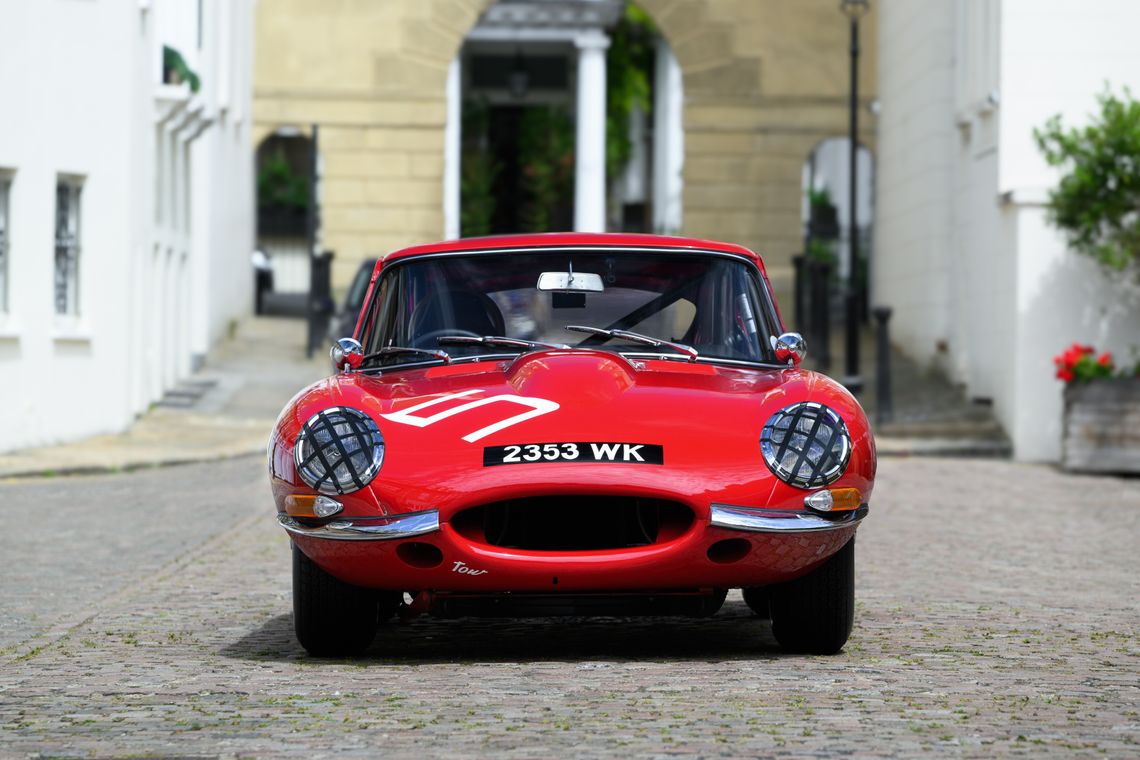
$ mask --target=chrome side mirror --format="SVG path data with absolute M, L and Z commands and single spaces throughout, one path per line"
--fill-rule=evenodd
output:
M 364 357 L 363 346 L 353 338 L 341 338 L 334 343 L 330 350 L 330 357 L 336 371 L 348 372 L 357 369 L 362 364 Z
M 806 355 L 806 344 L 800 333 L 787 332 L 774 339 L 773 346 L 777 361 L 792 366 L 799 366 L 802 362 Z

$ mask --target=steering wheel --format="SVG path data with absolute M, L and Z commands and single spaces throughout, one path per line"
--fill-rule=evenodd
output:
M 472 331 L 455 328 L 443 328 L 434 330 L 417 337 L 413 344 L 413 347 L 420 348 L 440 348 L 437 339 L 444 336 L 451 336 L 456 335 L 460 336 L 477 338 L 484 337 Z

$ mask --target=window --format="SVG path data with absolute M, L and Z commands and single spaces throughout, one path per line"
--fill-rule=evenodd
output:
M 10 221 L 9 198 L 12 179 L 11 175 L 0 171 L 0 314 L 8 313 L 9 309 L 8 295 L 9 289 L 8 283 L 10 235 Z
M 79 311 L 80 207 L 81 181 L 73 178 L 60 178 L 57 183 L 54 279 L 55 309 L 56 315 L 77 315 Z
M 382 365 L 424 361 L 425 350 L 445 349 L 453 359 L 508 352 L 520 348 L 495 344 L 448 342 L 446 338 L 494 336 L 634 354 L 674 353 L 622 335 L 606 337 L 567 329 L 566 325 L 625 330 L 697 348 L 701 360 L 774 363 L 768 338 L 776 333 L 777 321 L 753 268 L 741 258 L 717 254 L 581 248 L 544 252 L 485 253 L 408 259 L 384 268 L 381 297 L 375 299 L 360 339 L 369 354 L 394 345 L 413 349 L 385 356 Z M 567 293 L 539 291 L 537 284 L 542 273 L 571 273 L 595 273 L 605 285 L 602 291 Z

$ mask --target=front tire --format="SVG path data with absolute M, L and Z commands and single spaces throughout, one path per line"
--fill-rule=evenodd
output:
M 742 589 L 742 595 L 746 604 L 753 613 L 762 619 L 770 619 L 770 592 L 768 587 L 747 587 Z
M 772 587 L 770 601 L 773 633 L 780 646 L 786 651 L 825 655 L 838 653 L 844 646 L 853 627 L 854 609 L 854 556 L 855 540 L 853 536 L 842 548 L 822 565 L 803 577 Z
M 395 609 L 385 594 L 344 583 L 325 572 L 294 544 L 293 550 L 293 600 L 295 633 L 300 644 L 312 655 L 318 657 L 350 656 L 360 654 L 371 644 L 382 615 L 389 617 Z

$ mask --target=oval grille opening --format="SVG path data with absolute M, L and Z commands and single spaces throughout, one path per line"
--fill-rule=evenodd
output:
M 497 502 L 462 511 L 452 519 L 453 528 L 470 540 L 506 548 L 558 552 L 632 548 L 666 542 L 680 536 L 693 524 L 693 512 L 683 504 L 664 500 L 613 496 L 548 496 Z
M 407 564 L 413 567 L 425 569 L 435 567 L 442 563 L 443 559 L 442 551 L 434 545 L 421 542 L 406 542 L 397 547 L 397 555 Z
M 708 560 L 720 564 L 730 564 L 738 561 L 747 556 L 751 548 L 750 542 L 744 539 L 734 538 L 719 541 L 711 545 L 707 551 Z

